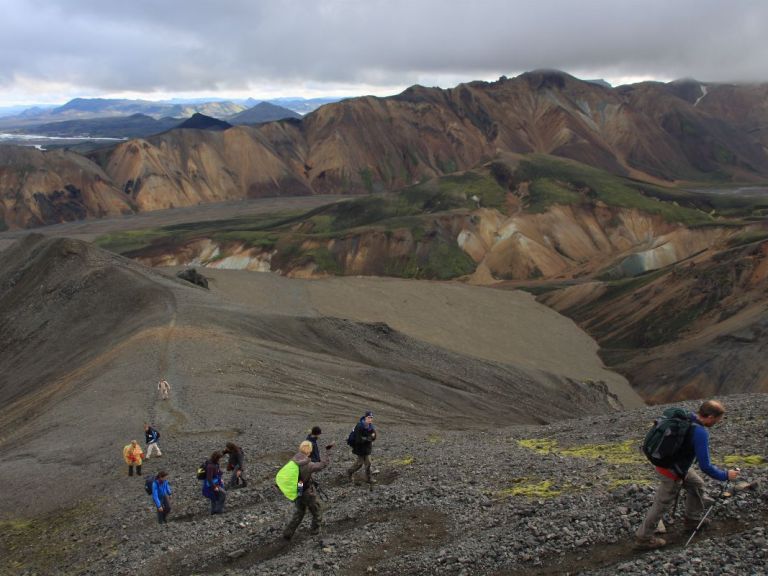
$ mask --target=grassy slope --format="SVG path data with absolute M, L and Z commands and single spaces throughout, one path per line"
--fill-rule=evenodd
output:
M 515 167 L 499 162 L 469 172 L 449 175 L 412 186 L 393 193 L 366 196 L 319 208 L 306 213 L 264 215 L 180 225 L 112 234 L 97 240 L 100 246 L 119 253 L 131 255 L 152 247 L 159 249 L 180 245 L 196 239 L 209 238 L 218 243 L 236 242 L 266 250 L 278 249 L 281 267 L 302 266 L 313 261 L 321 272 L 344 274 L 340 259 L 325 248 L 303 249 L 306 242 L 348 238 L 374 231 L 390 234 L 395 231 L 408 231 L 418 247 L 430 244 L 421 254 L 385 262 L 382 269 L 383 274 L 402 277 L 451 278 L 469 273 L 475 268 L 473 263 L 444 232 L 437 233 L 436 216 L 441 215 L 465 215 L 478 206 L 506 211 L 508 193 L 516 194 L 523 182 L 528 183 L 528 195 L 522 198 L 524 212 L 543 212 L 556 204 L 574 204 L 593 205 L 598 202 L 613 207 L 633 208 L 691 226 L 724 225 L 721 213 L 741 217 L 751 217 L 762 208 L 752 200 L 719 195 L 695 193 L 657 186 L 620 177 L 580 163 L 544 155 L 527 155 Z

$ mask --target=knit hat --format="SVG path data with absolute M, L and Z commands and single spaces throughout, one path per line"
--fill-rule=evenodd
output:
M 364 417 L 372 417 L 374 416 L 372 411 L 368 410 L 367 412 L 366 410 Z

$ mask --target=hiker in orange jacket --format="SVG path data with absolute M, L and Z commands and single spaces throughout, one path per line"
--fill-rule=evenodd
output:
M 134 467 L 135 465 L 137 475 L 141 476 L 142 472 L 142 466 L 144 454 L 140 446 L 136 440 L 132 440 L 130 444 L 126 445 L 123 449 L 123 456 L 124 460 L 128 466 L 128 475 L 133 477 L 134 471 Z

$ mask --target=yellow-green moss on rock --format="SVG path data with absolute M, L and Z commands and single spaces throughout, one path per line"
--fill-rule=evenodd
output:
M 554 488 L 552 480 L 547 480 L 537 481 L 526 478 L 517 478 L 512 481 L 516 483 L 514 486 L 497 491 L 493 496 L 497 499 L 502 499 L 512 497 L 543 498 L 553 498 L 562 494 L 563 488 Z
M 600 459 L 612 464 L 640 464 L 646 461 L 638 449 L 639 441 L 634 439 L 630 439 L 623 442 L 603 444 L 587 444 L 574 446 L 566 448 L 561 448 L 556 440 L 548 439 L 526 439 L 517 441 L 520 446 L 540 454 L 555 454 L 566 457 L 594 459 Z
M 723 463 L 729 467 L 737 466 L 752 467 L 763 467 L 768 464 L 763 456 L 759 455 L 740 455 L 737 454 L 733 455 L 728 455 L 723 458 Z

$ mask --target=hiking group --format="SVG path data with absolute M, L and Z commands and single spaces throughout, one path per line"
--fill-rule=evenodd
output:
M 336 443 L 327 444 L 324 451 L 320 450 L 318 442 L 322 432 L 320 427 L 314 426 L 308 436 L 300 444 L 297 452 L 290 461 L 279 470 L 275 478 L 275 483 L 285 497 L 294 502 L 294 514 L 282 534 L 284 540 L 290 540 L 301 523 L 308 509 L 311 515 L 310 535 L 319 534 L 322 518 L 322 508 L 318 500 L 318 493 L 322 492 L 319 484 L 312 476 L 327 467 L 331 463 L 330 452 Z M 376 432 L 373 423 L 373 412 L 367 410 L 350 433 L 347 442 L 358 460 L 346 473 L 351 480 L 355 472 L 364 466 L 369 485 L 373 484 L 370 455 L 372 451 L 372 444 L 376 438 Z
M 635 535 L 637 549 L 645 550 L 663 547 L 668 542 L 655 534 L 662 528 L 663 517 L 674 503 L 675 509 L 681 492 L 685 492 L 684 527 L 694 535 L 710 523 L 705 506 L 714 502 L 705 496 L 703 479 L 692 467 L 696 462 L 703 473 L 720 482 L 735 480 L 739 475 L 739 469 L 722 470 L 711 463 L 709 451 L 709 430 L 723 420 L 725 407 L 717 400 L 706 400 L 695 413 L 679 408 L 668 408 L 646 434 L 642 447 L 644 453 L 655 467 L 659 483 L 652 505 Z M 323 492 L 314 475 L 329 466 L 334 443 L 328 443 L 322 451 L 318 442 L 323 430 L 315 425 L 299 446 L 296 454 L 276 473 L 275 483 L 284 496 L 294 504 L 293 515 L 282 533 L 283 539 L 290 540 L 309 510 L 311 517 L 310 534 L 319 534 L 323 511 L 317 496 Z M 202 481 L 202 495 L 210 501 L 210 514 L 223 514 L 228 490 L 248 486 L 244 449 L 228 441 L 222 451 L 215 451 L 198 467 L 197 478 Z M 354 482 L 356 472 L 363 468 L 366 482 L 372 487 L 375 482 L 371 459 L 372 448 L 377 436 L 372 411 L 366 411 L 348 435 L 347 442 L 357 460 L 345 471 L 349 481 Z M 143 460 L 148 459 L 153 451 L 162 456 L 158 442 L 160 435 L 155 428 L 145 423 L 146 455 L 135 439 L 125 446 L 122 453 L 130 476 L 141 475 Z M 156 509 L 159 523 L 165 523 L 171 508 L 171 488 L 167 472 L 161 471 L 155 476 L 145 477 L 145 489 L 151 496 Z M 227 470 L 232 473 L 225 486 L 220 462 L 223 455 L 228 455 Z
M 311 534 L 319 533 L 322 515 L 318 495 L 321 489 L 313 474 L 325 468 L 330 462 L 330 451 L 335 443 L 325 445 L 325 450 L 321 450 L 318 442 L 323 430 L 318 426 L 314 426 L 293 457 L 277 474 L 276 483 L 281 492 L 294 503 L 294 514 L 282 534 L 285 539 L 290 540 L 309 509 L 312 518 Z M 228 490 L 247 487 L 246 460 L 243 448 L 228 441 L 222 451 L 216 450 L 198 467 L 196 476 L 202 483 L 202 495 L 210 501 L 210 515 L 224 513 Z M 346 472 L 351 479 L 355 472 L 365 465 L 366 480 L 373 485 L 370 456 L 376 435 L 372 411 L 366 411 L 356 424 L 347 441 L 358 461 Z M 128 468 L 128 476 L 141 476 L 143 463 L 155 451 L 159 458 L 162 454 L 158 442 L 161 434 L 154 426 L 144 423 L 146 452 L 135 439 L 123 448 L 123 456 Z M 145 491 L 151 498 L 157 513 L 158 523 L 165 524 L 172 507 L 171 499 L 172 491 L 168 472 L 162 470 L 155 475 L 146 475 L 144 485 Z M 226 469 L 232 473 L 227 483 L 224 482 L 221 460 L 224 455 L 229 456 Z

